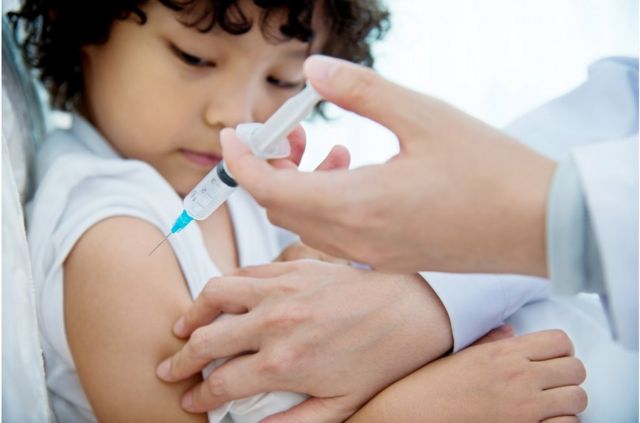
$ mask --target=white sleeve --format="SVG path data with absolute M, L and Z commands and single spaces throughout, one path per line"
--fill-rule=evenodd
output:
M 625 140 L 595 144 L 575 149 L 569 160 L 560 164 L 553 181 L 549 202 L 547 235 L 550 272 L 554 289 L 562 293 L 591 292 L 600 293 L 613 335 L 627 348 L 638 350 L 638 140 L 636 136 Z
M 450 320 L 454 342 L 453 351 L 458 351 L 469 345 L 492 329 L 500 325 L 526 303 L 544 299 L 548 296 L 549 286 L 547 279 L 514 275 L 474 274 L 452 274 L 432 272 L 422 272 L 421 275 L 432 287 L 445 307 Z
M 548 203 L 547 240 L 548 264 L 553 288 L 563 293 L 586 291 L 600 294 L 614 335 L 627 348 L 638 349 L 638 88 L 638 58 L 615 57 L 600 60 L 589 67 L 588 80 L 577 88 L 519 119 L 507 128 L 512 135 L 559 162 L 552 185 Z

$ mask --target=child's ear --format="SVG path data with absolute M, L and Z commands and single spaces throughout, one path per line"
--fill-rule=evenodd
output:
M 313 33 L 310 43 L 309 50 L 309 54 L 321 54 L 325 45 L 328 41 L 330 30 L 330 21 L 322 9 L 324 2 L 316 2 L 312 17 L 312 21 L 311 26 Z

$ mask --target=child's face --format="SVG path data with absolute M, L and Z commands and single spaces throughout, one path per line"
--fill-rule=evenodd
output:
M 259 10 L 249 2 L 241 2 L 242 10 L 255 22 L 250 32 L 238 36 L 229 34 L 217 27 L 204 34 L 179 22 L 176 13 L 152 0 L 143 8 L 149 20 L 141 26 L 134 15 L 126 21 L 115 20 L 106 44 L 86 46 L 83 67 L 85 81 L 84 100 L 84 113 L 113 146 L 125 157 L 146 161 L 161 173 L 179 194 L 184 195 L 222 158 L 218 132 L 225 127 L 232 127 L 242 122 L 264 121 L 288 98 L 298 92 L 303 86 L 302 64 L 309 51 L 309 45 L 298 40 L 276 43 L 264 40 L 259 24 Z

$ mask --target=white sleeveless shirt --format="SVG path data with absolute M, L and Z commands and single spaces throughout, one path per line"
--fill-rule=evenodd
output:
M 99 221 L 112 216 L 129 216 L 141 219 L 157 226 L 164 234 L 182 209 L 182 201 L 169 184 L 150 166 L 142 161 L 122 159 L 87 121 L 76 115 L 70 130 L 59 130 L 50 134 L 37 156 L 36 168 L 37 192 L 27 209 L 28 233 L 35 282 L 38 314 L 46 371 L 46 378 L 54 413 L 60 422 L 95 422 L 96 418 L 81 387 L 66 337 L 63 309 L 63 263 L 75 244 L 86 230 Z M 239 189 L 228 200 L 241 266 L 268 263 L 276 257 L 286 243 L 293 241 L 293 235 L 269 223 L 264 210 L 245 192 Z M 193 299 L 197 296 L 210 278 L 221 274 L 208 254 L 198 225 L 193 224 L 169 239 Z M 303 395 L 289 393 L 270 393 L 228 403 L 209 413 L 209 421 L 255 422 L 271 414 L 288 409 L 305 399 Z M 205 374 L 213 369 L 211 364 Z

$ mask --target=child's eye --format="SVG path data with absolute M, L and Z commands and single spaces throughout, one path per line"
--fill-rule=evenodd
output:
M 302 82 L 295 81 L 284 81 L 274 77 L 270 76 L 268 77 L 267 78 L 267 82 L 279 88 L 286 89 L 301 89 L 303 84 Z
M 198 57 L 194 55 L 185 52 L 173 45 L 171 47 L 174 53 L 179 59 L 185 63 L 190 66 L 199 67 L 215 67 L 215 63 Z

